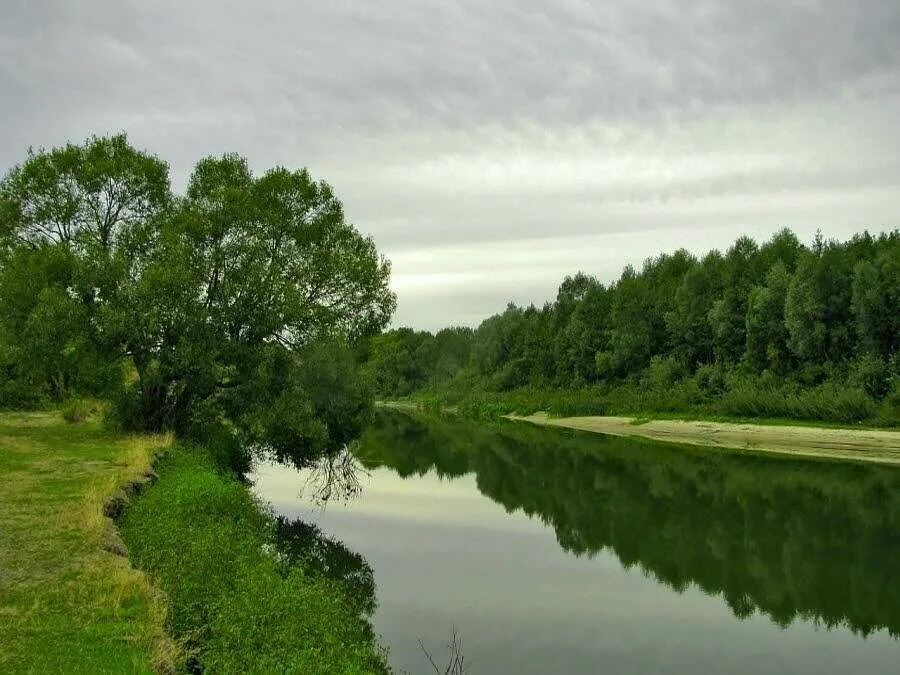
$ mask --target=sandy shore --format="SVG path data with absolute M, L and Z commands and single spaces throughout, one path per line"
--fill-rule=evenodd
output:
M 635 424 L 631 417 L 577 417 L 551 418 L 544 414 L 538 413 L 527 417 L 511 415 L 507 418 L 545 426 L 554 426 L 612 435 L 645 437 L 650 439 L 694 445 L 790 455 L 874 462 L 888 464 L 900 464 L 900 431 L 862 430 L 697 421 L 658 420 Z

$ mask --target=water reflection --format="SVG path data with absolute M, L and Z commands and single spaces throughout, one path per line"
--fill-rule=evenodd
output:
M 265 465 L 273 462 L 296 470 L 302 478 L 302 483 L 298 494 L 324 507 L 330 501 L 350 501 L 362 492 L 361 478 L 368 473 L 360 463 L 353 450 L 359 440 L 352 439 L 345 445 L 322 452 L 286 451 L 270 447 L 256 447 L 253 452 L 257 465 Z M 249 475 L 253 473 L 249 466 L 245 472 Z
M 324 534 L 315 524 L 279 517 L 276 522 L 276 534 L 279 545 L 279 552 L 283 555 L 286 569 L 295 566 L 301 567 L 307 575 L 327 578 L 336 584 L 345 595 L 350 606 L 361 615 L 369 617 L 375 611 L 376 603 L 375 583 L 372 568 L 361 555 L 350 550 L 341 543 Z
M 862 635 L 884 628 L 896 637 L 900 632 L 900 472 L 889 468 L 833 463 L 799 462 L 669 447 L 642 441 L 542 429 L 509 422 L 492 429 L 481 424 L 381 413 L 352 450 L 365 468 L 388 467 L 403 478 L 433 471 L 446 478 L 474 473 L 478 491 L 511 512 L 520 510 L 552 527 L 562 548 L 578 556 L 594 556 L 605 549 L 613 552 L 625 568 L 636 566 L 655 579 L 680 592 L 694 584 L 708 594 L 722 597 L 735 616 L 742 619 L 759 610 L 783 627 L 800 618 L 826 627 L 845 626 Z
M 352 445 L 335 452 L 325 455 L 310 463 L 304 475 L 304 485 L 301 492 L 323 506 L 333 500 L 350 501 L 362 492 L 361 476 L 366 474 L 366 470 L 361 466 L 358 460 L 351 450 Z

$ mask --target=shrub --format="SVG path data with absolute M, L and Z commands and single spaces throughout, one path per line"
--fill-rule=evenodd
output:
M 707 396 L 720 396 L 726 389 L 727 383 L 725 369 L 719 362 L 712 364 L 705 364 L 698 367 L 694 377 L 696 383 L 700 390 Z
M 673 356 L 653 356 L 648 369 L 648 374 L 644 381 L 646 385 L 656 389 L 665 389 L 671 387 L 682 375 L 682 369 Z
M 4 379 L 0 378 L 0 409 L 12 410 L 35 409 L 46 403 L 47 399 L 46 391 L 30 382 L 22 379 Z
M 885 360 L 874 354 L 865 353 L 849 364 L 848 380 L 851 385 L 864 390 L 873 398 L 881 399 L 890 391 L 893 377 L 891 365 Z
M 781 417 L 808 420 L 826 420 L 844 423 L 857 423 L 872 417 L 877 409 L 874 401 L 862 388 L 844 387 L 829 383 L 810 389 L 802 389 L 788 383 L 780 385 L 765 385 L 760 379 L 747 378 L 737 382 L 722 397 L 719 404 L 721 412 L 734 416 L 773 418 Z
M 900 426 L 900 378 L 894 376 L 893 381 L 892 388 L 881 402 L 875 419 L 875 423 L 881 426 L 895 427 Z
M 65 421 L 69 423 L 80 423 L 85 421 L 99 412 L 99 407 L 97 403 L 83 399 L 73 398 L 66 401 L 62 407 L 62 415 Z

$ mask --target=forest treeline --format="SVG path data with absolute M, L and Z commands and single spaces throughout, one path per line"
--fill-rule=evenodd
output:
M 786 228 L 761 245 L 745 235 L 723 253 L 715 249 L 698 258 L 684 249 L 647 259 L 640 270 L 627 265 L 618 280 L 608 284 L 581 272 L 562 281 L 555 301 L 540 307 L 510 305 L 475 328 L 453 327 L 431 333 L 402 327 L 376 336 L 370 342 L 366 366 L 378 394 L 385 399 L 412 396 L 479 412 L 546 409 L 560 414 L 657 413 L 665 412 L 765 418 L 792 418 L 897 425 L 900 421 L 900 234 L 897 230 L 873 236 L 866 231 L 842 243 L 818 236 L 807 246 Z

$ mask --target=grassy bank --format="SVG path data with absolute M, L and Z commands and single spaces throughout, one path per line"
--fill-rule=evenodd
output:
M 117 548 L 114 524 L 103 515 L 104 503 L 122 486 L 148 471 L 153 457 L 168 441 L 162 437 L 122 437 L 104 431 L 96 421 L 69 425 L 57 411 L 36 413 L 0 414 L 0 672 L 150 672 L 173 665 L 175 650 L 164 635 L 165 605 L 153 590 L 144 575 L 132 568 L 127 559 L 106 550 Z
M 323 573 L 322 565 L 295 555 L 275 537 L 280 524 L 256 503 L 244 484 L 221 471 L 200 451 L 176 446 L 158 465 L 159 479 L 127 511 L 119 524 L 135 565 L 146 571 L 153 584 L 167 593 L 169 608 L 169 628 L 188 656 L 189 662 L 214 672 L 248 672 L 361 673 L 386 671 L 385 660 L 364 614 L 374 599 L 357 597 L 351 584 Z
M 105 430 L 98 421 L 64 411 L 0 414 L 0 672 L 151 673 L 202 667 L 212 672 L 385 672 L 385 658 L 365 617 L 374 607 L 374 583 L 365 561 L 304 524 L 279 522 L 256 503 L 245 484 L 219 470 L 203 451 L 183 449 L 164 436 L 124 436 Z M 155 457 L 164 452 L 156 464 L 160 478 L 129 503 L 118 525 L 104 515 L 107 505 L 128 485 L 150 473 Z

